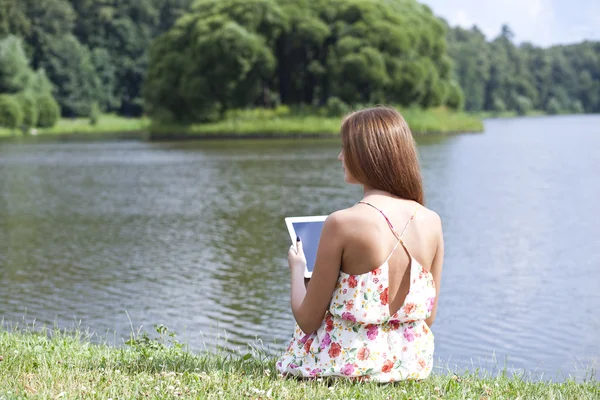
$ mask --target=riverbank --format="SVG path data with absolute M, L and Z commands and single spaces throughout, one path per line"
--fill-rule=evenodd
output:
M 213 123 L 186 125 L 162 125 L 154 123 L 148 118 L 127 118 L 111 115 L 102 115 L 95 126 L 90 124 L 87 118 L 69 119 L 61 119 L 54 128 L 34 130 L 32 136 L 43 138 L 72 139 L 100 138 L 164 140 L 237 138 L 316 137 L 334 137 L 338 135 L 342 118 L 313 115 L 300 115 L 289 112 L 279 113 L 268 110 L 251 110 L 231 113 L 224 120 Z M 428 110 L 409 109 L 402 112 L 415 135 L 473 132 L 483 132 L 483 122 L 477 117 L 440 108 Z M 0 128 L 0 137 L 17 139 L 24 136 L 20 133 Z
M 342 380 L 329 382 L 320 380 L 304 381 L 281 379 L 274 368 L 274 359 L 257 350 L 243 356 L 204 353 L 196 354 L 186 351 L 165 327 L 158 327 L 159 338 L 151 338 L 143 334 L 121 347 L 112 347 L 95 336 L 81 331 L 71 332 L 7 328 L 0 325 L 0 398 L 36 396 L 67 399 L 72 398 L 174 398 L 178 397 L 209 398 L 301 399 L 314 398 L 346 399 L 351 398 L 418 398 L 423 399 L 508 398 L 597 399 L 600 395 L 600 384 L 596 381 L 577 383 L 570 380 L 560 383 L 542 382 L 501 374 L 495 377 L 472 373 L 458 375 L 448 372 L 432 375 L 429 379 L 419 382 L 403 382 L 392 385 L 382 385 L 371 383 L 353 383 Z

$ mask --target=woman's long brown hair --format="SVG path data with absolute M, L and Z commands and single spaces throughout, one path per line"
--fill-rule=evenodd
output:
M 398 197 L 415 201 L 424 205 L 424 197 L 421 171 L 414 139 L 408 125 L 400 113 L 393 108 L 385 107 L 377 107 L 357 111 L 347 116 L 342 123 L 341 132 L 345 164 L 349 171 L 359 182 L 372 188 L 388 192 Z

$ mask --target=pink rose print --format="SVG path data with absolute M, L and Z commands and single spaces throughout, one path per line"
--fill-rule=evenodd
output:
M 331 343 L 331 339 L 329 333 L 326 333 L 324 337 L 321 342 L 321 343 L 325 348 L 328 347 Z
M 300 343 L 305 344 L 303 343 L 307 343 L 306 342 L 310 336 L 309 334 L 305 335 L 300 341 Z
M 350 288 L 355 288 L 357 286 L 358 282 L 355 276 L 350 276 L 348 279 L 348 284 Z
M 428 312 L 431 312 L 433 309 L 435 301 L 435 297 L 432 297 L 427 300 L 427 308 Z
M 316 376 L 322 372 L 322 370 L 318 368 L 315 369 L 314 369 L 310 372 L 310 376 L 314 377 L 315 376 Z
M 306 353 L 308 353 L 312 344 L 314 339 L 312 338 L 308 340 L 307 340 L 305 344 L 304 345 L 304 349 Z
M 334 358 L 338 357 L 341 353 L 341 348 L 340 344 L 336 343 L 332 343 L 328 352 L 328 354 L 330 358 Z
M 349 376 L 353 374 L 354 370 L 354 365 L 350 364 L 346 364 L 342 369 L 341 371 L 343 375 Z
M 342 292 L 344 295 L 347 293 L 347 289 L 345 287 Z
M 380 295 L 380 300 L 382 305 L 387 305 L 388 303 L 388 296 L 389 290 L 387 287 Z
M 349 302 L 348 300 L 345 306 L 346 310 L 351 310 L 354 306 L 354 302 L 353 300 L 349 300 Z
M 369 340 L 373 340 L 377 337 L 378 333 L 378 327 L 375 325 L 368 325 L 367 332 L 367 336 Z
M 414 331 L 412 326 L 410 326 L 405 329 L 403 334 L 405 338 L 408 342 L 410 342 L 414 341 L 415 335 L 414 336 Z
M 392 370 L 394 363 L 390 360 L 386 360 L 383 365 L 382 370 L 383 373 L 388 373 Z
M 292 363 L 292 364 L 289 365 L 290 369 L 295 369 L 299 367 L 297 365 Z
M 366 347 L 363 347 L 358 351 L 357 358 L 362 361 L 367 359 L 368 358 L 370 354 L 370 350 Z
M 342 315 L 342 319 L 350 321 L 354 323 L 356 323 L 356 318 L 349 312 L 344 312 Z
M 414 303 L 407 303 L 403 308 L 403 313 L 404 311 L 405 315 L 408 315 L 415 310 L 416 310 L 416 304 Z

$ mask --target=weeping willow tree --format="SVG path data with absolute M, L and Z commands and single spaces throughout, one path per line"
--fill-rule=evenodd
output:
M 301 104 L 322 105 L 335 98 L 352 105 L 379 102 L 426 107 L 446 105 L 452 108 L 462 108 L 463 97 L 461 89 L 453 79 L 452 64 L 446 50 L 446 27 L 426 6 L 411 0 L 197 0 L 190 12 L 182 16 L 170 30 L 156 39 L 150 51 L 148 71 L 144 91 L 147 110 L 155 116 L 181 121 L 203 121 L 218 118 L 231 108 L 270 105 L 280 103 L 292 106 Z

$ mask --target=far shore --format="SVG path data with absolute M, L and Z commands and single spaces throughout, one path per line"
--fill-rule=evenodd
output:
M 135 140 L 162 141 L 238 139 L 270 139 L 335 138 L 339 136 L 339 130 L 342 118 L 310 115 L 299 115 L 271 116 L 251 111 L 247 113 L 242 112 L 239 116 L 212 123 L 186 125 L 174 124 L 155 124 L 148 118 L 128 118 L 112 115 L 102 115 L 96 125 L 90 125 L 88 118 L 62 119 L 53 127 L 45 129 L 30 129 L 25 132 L 0 128 L 0 138 L 8 141 L 19 140 L 83 141 L 90 140 Z M 442 109 L 408 110 L 403 113 L 415 136 L 480 132 L 484 131 L 481 118 L 460 112 L 454 112 Z

